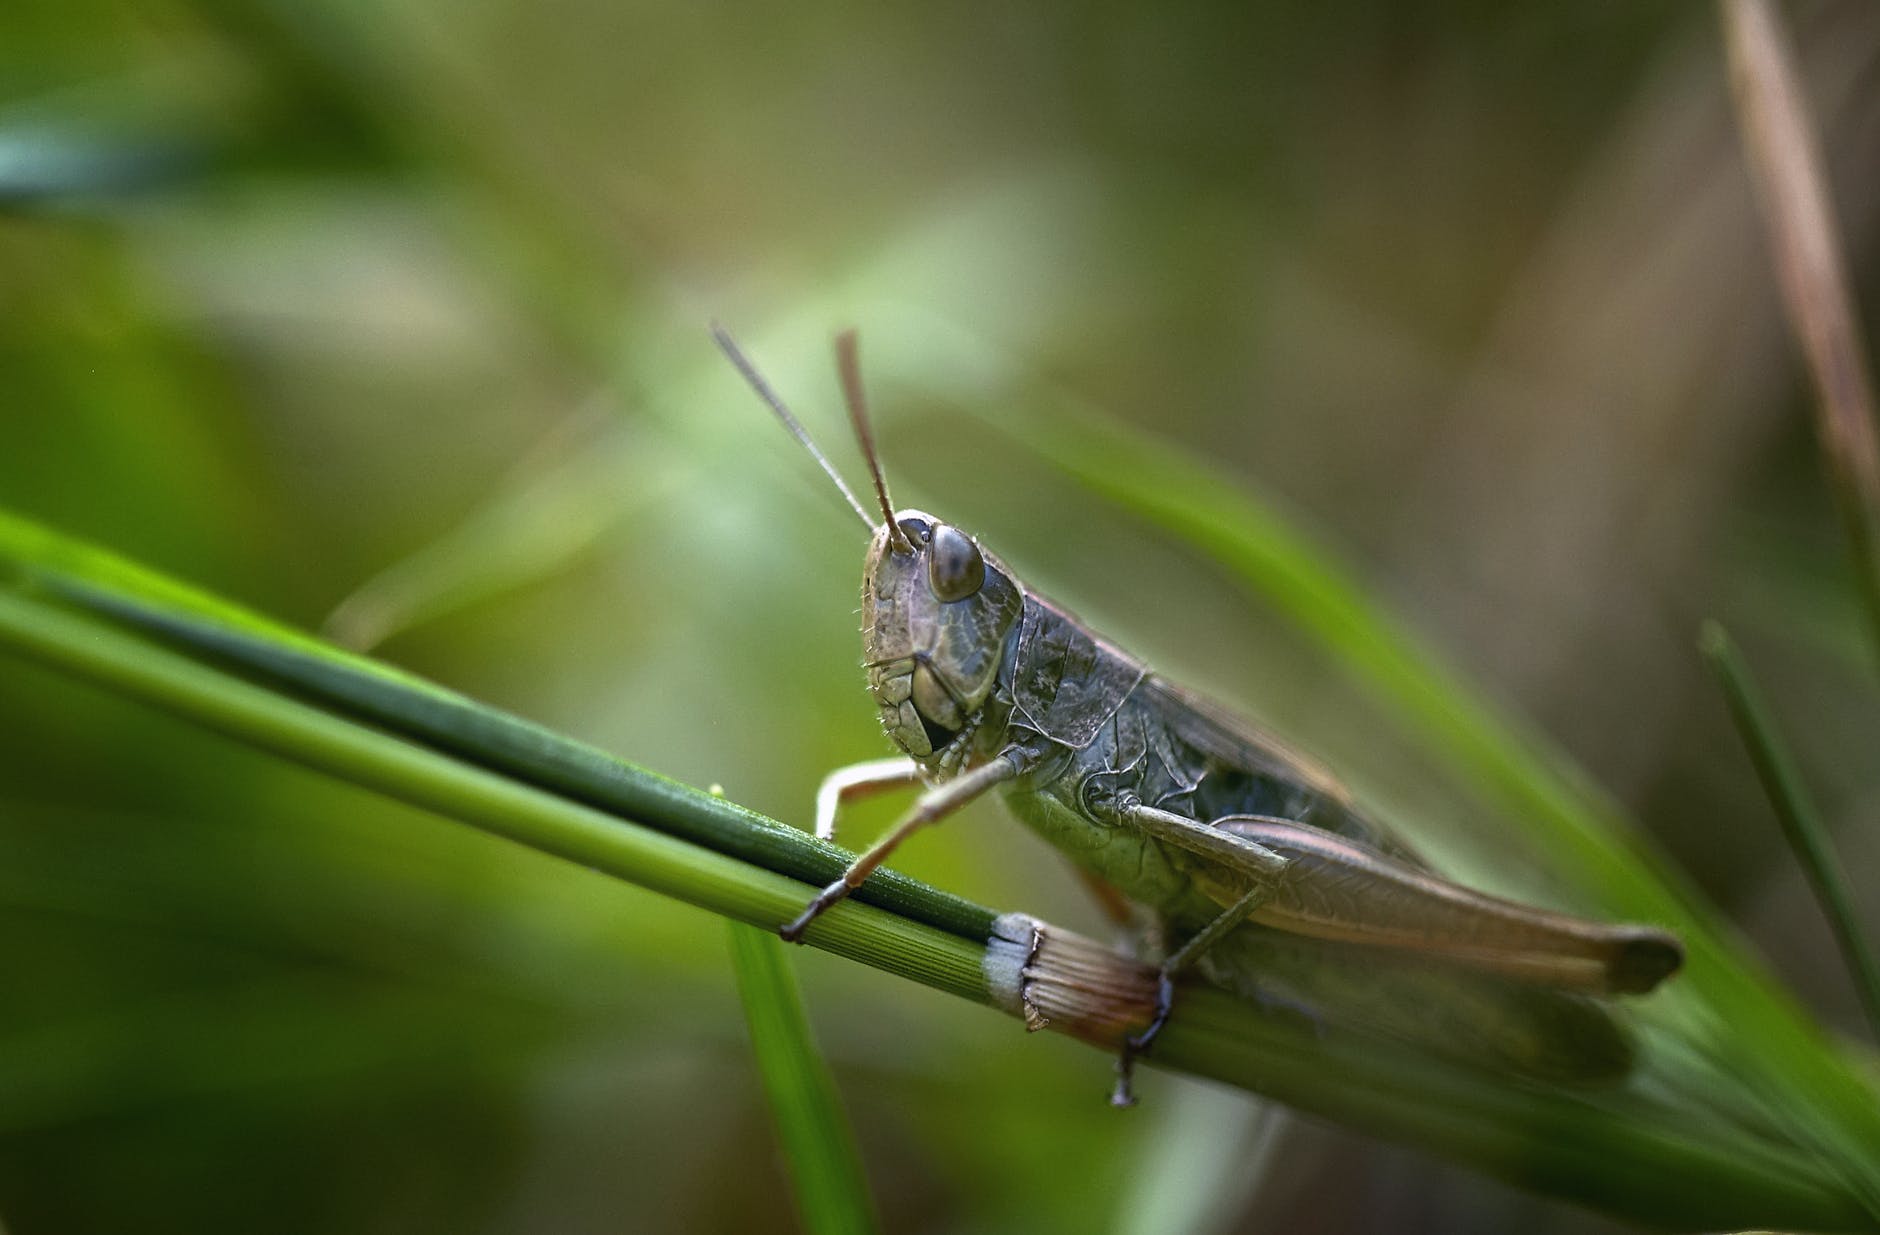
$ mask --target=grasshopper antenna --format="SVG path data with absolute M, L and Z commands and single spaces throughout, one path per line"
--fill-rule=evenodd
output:
M 728 331 L 720 323 L 713 321 L 710 327 L 714 340 L 747 382 L 774 413 L 786 429 L 813 457 L 837 487 L 849 505 L 871 531 L 876 526 L 865 508 L 829 460 L 817 446 L 804 427 L 758 371 Z
M 850 419 L 869 468 L 894 552 L 914 552 L 913 546 L 897 523 L 874 440 L 861 379 L 857 331 L 851 329 L 840 332 L 835 341 L 839 372 Z

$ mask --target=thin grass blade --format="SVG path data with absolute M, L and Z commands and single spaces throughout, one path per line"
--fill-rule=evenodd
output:
M 1782 827 L 1783 836 L 1800 864 L 1833 931 L 1873 1033 L 1880 1038 L 1880 967 L 1861 927 L 1831 839 L 1786 742 L 1782 738 L 1743 655 L 1722 625 L 1710 621 L 1701 629 L 1700 649 L 1721 687 L 1735 723 Z
M 635 510 L 657 505 L 676 485 L 676 476 L 661 467 L 659 453 L 646 444 L 631 450 L 617 425 L 583 413 L 559 428 L 519 463 L 486 500 L 459 523 L 370 578 L 335 608 L 323 631 L 341 645 L 361 652 L 413 627 L 439 619 L 479 601 L 525 587 L 569 567 Z
M 784 946 L 773 933 L 732 922 L 727 927 L 732 962 L 755 1057 L 805 1230 L 815 1235 L 857 1235 L 877 1229 L 859 1152 L 828 1067 L 814 1044 Z

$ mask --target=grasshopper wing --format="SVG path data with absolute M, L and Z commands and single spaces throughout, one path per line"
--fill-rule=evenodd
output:
M 1648 927 L 1606 924 L 1526 906 L 1468 889 L 1331 832 L 1285 820 L 1249 817 L 1216 819 L 1214 826 L 1291 858 L 1291 865 L 1272 897 L 1254 915 L 1254 920 L 1295 934 L 1416 953 L 1482 972 L 1533 984 L 1602 995 L 1643 993 L 1680 967 L 1683 952 L 1672 936 Z

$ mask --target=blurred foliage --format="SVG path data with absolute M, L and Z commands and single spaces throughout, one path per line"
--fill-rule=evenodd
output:
M 1430 643 L 1569 750 L 1620 798 L 1829 1024 L 1858 1025 L 1854 994 L 1690 647 L 1696 615 L 1719 611 L 1749 644 L 1851 871 L 1880 863 L 1873 694 L 1855 653 L 1856 616 L 1738 151 L 1710 9 L 1683 5 L 957 6 L 695 6 L 13 0 L 0 36 L 0 502 L 311 626 L 376 576 L 389 658 L 785 819 L 803 820 L 823 770 L 884 751 L 854 668 L 854 527 L 710 348 L 705 320 L 732 322 L 846 467 L 827 335 L 861 326 L 898 497 L 958 517 L 1029 577 L 1156 663 L 1317 749 L 1388 814 L 1500 882 L 1548 884 L 1490 807 L 1448 781 L 1319 654 L 1212 566 L 960 415 L 1002 411 L 968 370 L 936 383 L 916 331 L 875 346 L 889 321 L 973 331 L 1038 376 L 1214 460 L 1333 542 Z M 714 920 L 221 743 L 9 660 L 0 669 L 0 1082 L 0 1218 L 14 1231 L 786 1230 L 793 1221 Z M 1106 1230 L 1139 1205 L 1158 1124 L 1108 1114 L 1087 1052 L 834 961 L 803 957 L 807 1003 L 843 1089 L 888 1230 Z M 1256 1197 L 1212 1222 L 1294 1230 L 1601 1230 L 1599 1220 L 1315 1127 L 1275 1148 Z M 1853 1 L 1793 11 L 1861 298 L 1876 303 L 1880 13 Z M 986 807 L 911 847 L 902 865 L 943 887 L 1100 929 L 1052 855 Z M 855 836 L 894 808 L 858 809 Z

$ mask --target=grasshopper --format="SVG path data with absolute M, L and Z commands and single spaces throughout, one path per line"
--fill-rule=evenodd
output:
M 1156 914 L 1164 947 L 1156 1009 L 1146 1028 L 1123 1043 L 1113 1103 L 1131 1104 L 1130 1073 L 1170 1017 L 1177 977 L 1194 968 L 1218 984 L 1319 1015 L 1341 1001 L 1347 1017 L 1396 1022 L 1395 1033 L 1455 1053 L 1486 1053 L 1535 1072 L 1611 1072 L 1613 1027 L 1593 998 L 1647 992 L 1682 964 L 1678 940 L 1652 927 L 1600 923 L 1511 902 L 1442 879 L 1364 815 L 1334 777 L 1257 728 L 1164 677 L 1029 586 L 967 531 L 920 510 L 893 508 L 865 408 L 854 332 L 837 336 L 838 365 L 851 423 L 872 476 L 879 523 L 728 334 L 714 325 L 714 338 L 750 385 L 827 473 L 870 532 L 863 577 L 862 638 L 868 689 L 901 756 L 833 771 L 817 793 L 816 835 L 833 840 L 842 803 L 896 786 L 927 786 L 909 811 L 778 932 L 789 942 L 862 883 L 907 837 L 996 788 L 1017 817 L 1067 854 L 1119 918 L 1131 902 Z M 1546 1035 L 1602 1041 L 1583 1062 Z M 1342 985 L 1319 976 L 1324 968 L 1343 971 Z

